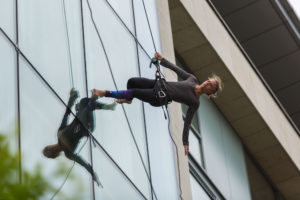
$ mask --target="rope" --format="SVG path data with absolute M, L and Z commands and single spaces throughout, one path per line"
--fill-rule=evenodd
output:
M 12 40 L 2 28 L 0 26 L 0 29 L 1 33 L 5 36 L 12 46 L 14 46 L 14 47 L 29 65 L 31 68 L 37 75 L 46 85 L 57 98 L 67 109 L 68 107 L 67 105 L 63 100 L 53 88 L 47 81 L 39 72 L 36 68 L 30 61 L 27 57 Z M 86 128 L 75 114 L 71 111 L 70 112 L 81 124 L 87 131 L 89 135 L 95 142 L 104 153 L 119 170 L 124 176 L 132 185 L 141 196 L 146 200 L 146 198 L 143 194 L 133 182 L 122 169 L 114 160 L 110 155 L 105 149 L 92 134 L 89 129 Z
M 117 91 L 118 91 L 118 87 L 113 73 L 109 58 L 108 57 L 107 52 L 100 34 L 93 17 L 93 13 L 90 5 L 89 0 L 87 0 L 88 7 L 90 12 L 90 16 L 94 27 L 97 34 L 98 38 L 100 42 L 105 55 L 106 60 L 111 74 L 114 85 Z M 133 131 L 126 112 L 125 109 L 124 105 L 122 103 L 122 109 L 126 119 L 131 135 L 137 149 L 139 157 L 141 161 L 146 174 L 152 190 L 156 199 L 157 199 L 157 197 L 148 173 L 139 148 L 137 144 L 136 140 L 134 136 Z
M 144 102 L 142 102 L 143 117 L 143 121 L 145 133 L 146 144 L 147 150 L 147 155 L 149 171 L 150 181 L 152 184 L 151 169 L 150 155 L 149 151 L 148 136 L 147 126 L 146 124 L 145 107 Z M 140 62 L 139 51 L 137 41 L 136 43 L 136 53 L 137 57 L 138 69 L 139 77 L 141 77 L 141 69 Z M 134 34 L 137 38 L 136 22 L 135 17 L 136 19 L 135 13 L 134 0 L 131 0 L 133 15 L 133 20 L 135 29 L 134 30 Z M 153 200 L 153 190 L 151 187 L 151 199 Z
M 65 0 L 60 1 L 62 2 L 62 6 L 64 18 L 65 28 L 67 39 L 68 54 L 69 60 L 69 65 L 71 80 L 71 84 L 72 88 L 74 88 L 74 84 L 73 71 L 72 60 L 70 46 L 70 42 L 69 35 L 68 26 L 66 12 L 65 4 Z
M 170 122 L 169 111 L 167 105 L 164 107 L 166 108 L 168 123 L 168 129 L 169 135 L 172 141 L 175 146 L 176 150 L 177 163 L 178 177 L 178 182 L 180 191 L 179 198 L 183 200 L 182 193 L 181 182 L 181 178 L 179 162 L 178 149 L 177 144 L 175 142 L 170 129 Z M 154 39 L 152 32 L 152 31 L 148 17 L 147 11 L 146 8 L 144 1 L 145 0 L 142 0 L 145 13 L 147 20 L 148 25 L 151 35 L 153 45 L 155 52 L 157 52 Z M 160 68 L 158 63 L 157 69 L 159 70 L 160 73 Z M 164 78 L 164 75 L 163 76 Z
M 81 16 L 82 32 L 83 42 L 84 58 L 84 63 L 85 75 L 86 91 L 86 95 L 88 98 L 88 79 L 87 74 L 86 57 L 85 40 L 84 26 L 83 13 L 83 7 L 82 0 L 81 0 L 80 4 L 81 8 Z M 89 141 L 89 145 L 91 165 L 92 171 L 93 169 L 93 157 L 92 144 L 92 140 L 90 136 Z M 92 180 L 92 187 L 93 199 L 95 200 L 95 189 L 93 179 Z
M 144 10 L 146 17 L 149 30 L 151 35 L 152 41 L 154 48 L 155 52 L 157 52 L 157 51 L 153 35 L 149 20 L 146 8 L 144 1 L 145 0 L 142 0 Z
M 181 178 L 179 163 L 178 148 L 176 143 L 175 142 L 170 129 L 170 120 L 168 108 L 166 108 L 168 119 L 168 127 L 169 135 L 172 141 L 175 146 L 176 150 L 177 163 L 178 175 L 179 186 L 180 192 L 180 199 L 184 200 L 183 199 L 182 194 L 181 182 Z

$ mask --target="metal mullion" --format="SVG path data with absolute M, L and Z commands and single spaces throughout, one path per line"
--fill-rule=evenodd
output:
M 19 176 L 19 183 L 22 184 L 22 166 L 21 147 L 21 126 L 20 107 L 20 65 L 19 52 L 16 48 L 16 64 L 17 74 L 16 72 L 17 80 L 17 121 L 17 126 L 18 144 L 18 158 L 19 164 L 18 168 Z M 19 45 L 19 31 L 18 12 L 18 0 L 15 1 L 16 5 L 15 6 L 16 18 L 15 20 L 16 24 L 15 29 L 16 27 L 16 45 Z

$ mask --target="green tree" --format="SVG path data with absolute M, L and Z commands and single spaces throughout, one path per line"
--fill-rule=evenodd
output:
M 35 170 L 33 172 L 23 171 L 23 183 L 21 184 L 19 183 L 18 164 L 18 155 L 10 152 L 9 147 L 7 140 L 4 135 L 0 135 L 0 194 L 0 200 L 32 200 L 39 199 L 45 194 L 49 192 L 53 191 L 52 187 L 47 183 L 42 175 L 40 166 L 36 166 Z

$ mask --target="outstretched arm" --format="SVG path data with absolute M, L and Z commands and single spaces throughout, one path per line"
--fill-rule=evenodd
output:
M 66 127 L 68 123 L 69 114 L 71 113 L 71 110 L 76 100 L 79 96 L 79 95 L 78 91 L 73 88 L 72 88 L 70 92 L 70 95 L 67 106 L 63 119 L 59 128 L 59 130 L 60 130 Z
M 174 71 L 178 76 L 184 80 L 188 79 L 189 77 L 193 77 L 195 76 L 187 72 L 181 68 L 170 62 L 166 59 L 162 57 L 159 53 L 155 53 L 155 57 L 159 60 L 161 65 Z
M 115 109 L 117 105 L 117 104 L 118 103 L 114 102 L 110 104 L 105 104 L 97 101 L 95 102 L 96 106 L 96 109 L 111 110 L 115 110 Z

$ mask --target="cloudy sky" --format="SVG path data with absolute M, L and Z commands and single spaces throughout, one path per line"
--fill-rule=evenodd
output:
M 288 0 L 293 7 L 295 12 L 296 12 L 299 18 L 300 18 L 300 1 L 298 0 Z

